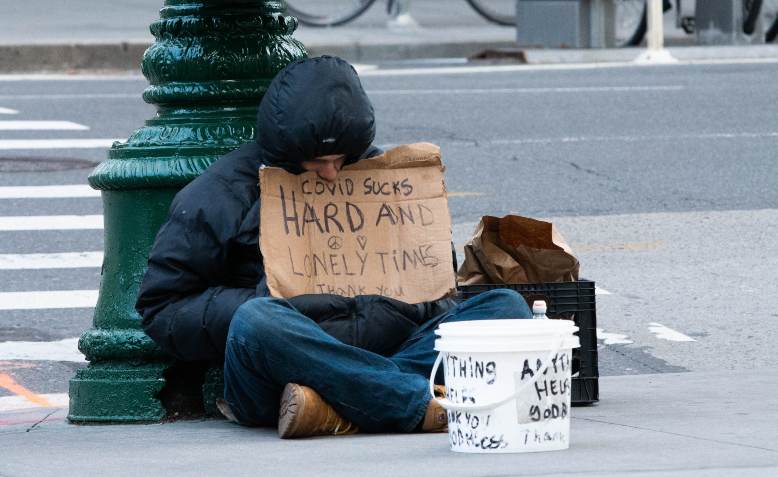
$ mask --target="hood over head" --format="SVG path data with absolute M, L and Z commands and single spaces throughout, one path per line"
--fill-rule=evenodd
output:
M 375 138 L 375 123 L 373 106 L 369 100 L 353 67 L 345 61 L 336 57 L 323 56 L 293 62 L 278 73 L 271 83 L 259 106 L 257 130 L 257 139 L 264 164 L 283 168 L 292 173 L 298 174 L 304 171 L 301 165 L 303 161 L 326 155 L 345 154 L 345 164 L 355 162 L 369 148 Z

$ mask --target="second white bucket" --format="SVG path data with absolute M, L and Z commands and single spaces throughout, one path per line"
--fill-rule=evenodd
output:
M 475 453 L 506 453 L 560 450 L 569 448 L 571 397 L 571 349 L 579 347 L 579 339 L 574 334 L 578 329 L 571 320 L 502 319 L 442 323 L 436 331 L 435 348 L 439 353 L 430 377 L 430 393 L 433 393 L 434 378 L 439 365 L 443 361 L 446 390 L 446 399 L 436 399 L 448 412 L 449 439 L 452 451 Z

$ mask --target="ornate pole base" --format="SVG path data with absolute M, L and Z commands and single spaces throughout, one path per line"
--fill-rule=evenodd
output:
M 166 417 L 166 411 L 157 397 L 166 383 L 162 376 L 166 366 L 159 363 L 133 365 L 132 363 L 120 362 L 97 363 L 78 371 L 70 383 L 70 407 L 68 419 L 73 422 L 156 422 Z
M 296 19 L 284 15 L 284 1 L 262 0 L 167 0 L 158 20 L 150 26 L 156 41 L 145 53 L 141 69 L 150 82 L 143 99 L 157 106 L 157 115 L 130 136 L 127 142 L 115 143 L 109 151 L 108 160 L 100 164 L 89 177 L 90 186 L 102 191 L 105 223 L 105 252 L 99 297 L 94 316 L 94 327 L 81 337 L 79 348 L 90 362 L 88 367 L 78 371 L 70 383 L 70 420 L 74 422 L 129 422 L 158 421 L 167 414 L 159 396 L 165 393 L 166 379 L 164 372 L 172 362 L 140 329 L 140 317 L 134 308 L 150 249 L 159 228 L 166 218 L 170 202 L 177 191 L 200 174 L 220 156 L 255 138 L 257 107 L 271 79 L 288 63 L 306 56 L 305 48 L 291 36 L 297 25 Z M 216 392 L 219 377 L 213 377 L 210 390 Z

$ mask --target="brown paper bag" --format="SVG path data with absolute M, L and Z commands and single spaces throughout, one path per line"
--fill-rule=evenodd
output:
M 579 273 L 579 262 L 566 242 L 551 223 L 515 215 L 510 215 L 500 218 L 489 216 L 483 216 L 472 239 L 465 246 L 465 259 L 458 272 L 458 284 L 463 285 L 482 284 L 529 283 L 576 281 Z

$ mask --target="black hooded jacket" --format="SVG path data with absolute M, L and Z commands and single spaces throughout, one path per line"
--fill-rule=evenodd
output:
M 219 159 L 175 196 L 170 208 L 168 221 L 160 228 L 149 257 L 148 269 L 142 283 L 136 309 L 142 316 L 143 329 L 163 350 L 182 360 L 222 360 L 231 319 L 237 308 L 250 299 L 268 294 L 262 258 L 258 249 L 259 217 L 258 169 L 264 165 L 282 167 L 293 173 L 302 173 L 301 160 L 332 154 L 345 154 L 347 164 L 382 152 L 371 145 L 375 135 L 374 112 L 355 71 L 348 63 L 337 58 L 321 57 L 291 63 L 274 78 L 259 107 L 257 141 L 243 146 Z M 348 298 L 331 295 L 306 295 L 289 300 L 295 308 L 318 323 L 324 330 L 344 342 L 387 355 L 403 342 L 418 325 L 454 305 L 450 300 L 413 305 L 375 296 Z

